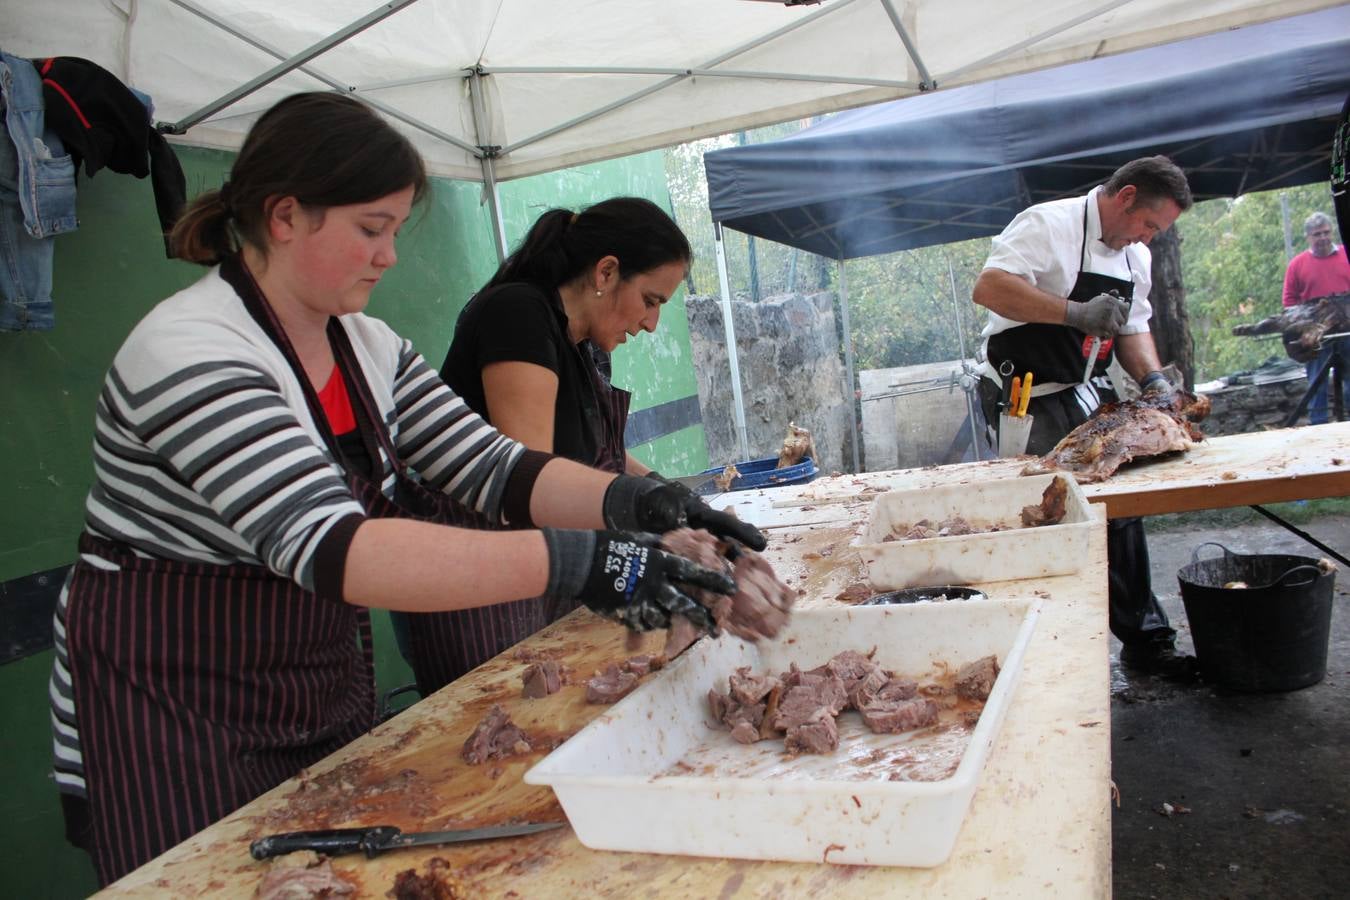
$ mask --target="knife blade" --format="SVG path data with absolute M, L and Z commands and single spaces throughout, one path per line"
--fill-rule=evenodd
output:
M 695 493 L 699 493 L 703 490 L 710 492 L 716 492 L 714 476 L 709 474 L 697 474 L 693 475 L 670 477 L 667 480 L 683 485 Z
M 1088 384 L 1095 366 L 1102 342 L 1101 337 L 1092 337 L 1081 382 L 1083 384 Z
M 372 858 L 386 851 L 415 846 L 452 843 L 525 835 L 562 827 L 563 822 L 545 822 L 432 832 L 406 833 L 394 826 L 378 826 L 293 832 L 273 835 L 258 839 L 250 845 L 250 854 L 254 859 L 261 860 L 302 850 L 310 850 L 332 856 L 361 852 Z

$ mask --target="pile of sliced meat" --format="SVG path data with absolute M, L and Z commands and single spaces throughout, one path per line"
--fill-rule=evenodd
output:
M 774 637 L 786 624 L 798 592 L 779 580 L 768 563 L 760 554 L 743 547 L 737 547 L 732 560 L 727 559 L 730 547 L 706 531 L 683 528 L 666 533 L 661 540 L 661 549 L 683 556 L 706 568 L 729 573 L 736 582 L 737 591 L 732 597 L 691 588 L 690 596 L 710 609 L 719 628 L 749 642 Z M 663 654 L 666 659 L 673 659 L 699 636 L 699 629 L 685 618 L 676 615 L 672 620 Z
M 1107 479 L 1122 465 L 1130 460 L 1185 450 L 1204 438 L 1194 423 L 1209 415 L 1210 402 L 1206 396 L 1177 391 L 1169 396 L 1145 395 L 1137 399 L 1106 404 L 1066 436 L 1045 456 L 1027 465 L 1022 471 L 1023 475 L 1043 474 L 1055 471 L 1071 472 L 1079 483 L 1092 483 Z
M 868 655 L 851 650 L 841 652 L 821 666 L 804 672 L 794 662 L 786 673 L 754 675 L 747 666 L 739 668 L 728 679 L 728 693 L 710 689 L 707 699 L 718 727 L 728 728 L 736 742 L 747 743 L 782 738 L 788 754 L 833 752 L 840 742 L 836 718 L 845 711 L 856 710 L 868 728 L 877 733 L 898 733 L 936 725 L 941 708 L 939 703 L 920 693 L 944 693 L 944 689 L 921 690 L 917 682 L 885 670 L 874 661 L 875 648 Z M 982 701 L 987 699 L 999 667 L 992 655 L 962 668 L 957 676 L 956 691 L 962 697 Z

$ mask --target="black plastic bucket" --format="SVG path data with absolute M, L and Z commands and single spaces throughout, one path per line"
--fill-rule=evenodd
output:
M 1198 666 L 1205 680 L 1242 691 L 1288 691 L 1316 684 L 1325 677 L 1335 570 L 1323 571 L 1312 558 L 1292 555 L 1239 555 L 1211 541 L 1195 549 L 1191 563 L 1178 571 L 1181 595 L 1192 632 Z M 1224 556 L 1200 560 L 1199 551 L 1207 546 L 1219 547 Z M 1224 587 L 1237 582 L 1248 587 Z

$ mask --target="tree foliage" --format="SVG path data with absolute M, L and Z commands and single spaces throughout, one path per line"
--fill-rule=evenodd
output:
M 1272 356 L 1284 357 L 1279 338 L 1236 337 L 1230 333 L 1233 326 L 1280 313 L 1283 281 L 1287 262 L 1282 194 L 1287 204 L 1292 253 L 1308 248 L 1303 235 L 1303 220 L 1314 211 L 1332 212 L 1331 199 L 1326 182 L 1291 189 L 1248 194 L 1235 199 L 1212 200 L 1195 206 L 1178 220 L 1177 228 L 1182 241 L 1181 256 L 1188 308 L 1196 341 L 1196 380 L 1203 381 L 1258 365 Z
M 1293 253 L 1306 249 L 1301 223 L 1313 210 L 1332 211 L 1326 182 L 1314 185 L 1199 203 L 1178 220 L 1186 303 L 1195 342 L 1195 378 L 1198 383 L 1254 366 L 1283 352 L 1278 340 L 1232 336 L 1231 326 L 1279 313 L 1286 255 L 1281 195 L 1285 195 Z M 989 250 L 989 238 L 847 261 L 845 268 L 856 369 L 884 368 L 957 359 L 974 353 L 986 313 L 970 301 L 971 290 Z M 667 170 L 673 208 L 696 253 L 689 279 L 693 293 L 720 296 L 703 154 L 712 149 L 781 138 L 811 123 L 804 120 L 680 145 L 666 151 Z M 758 299 L 793 290 L 806 293 L 838 287 L 838 262 L 728 229 L 723 232 L 732 296 Z

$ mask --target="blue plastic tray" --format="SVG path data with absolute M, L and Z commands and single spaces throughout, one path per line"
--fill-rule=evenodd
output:
M 730 490 L 734 491 L 764 488 L 782 485 L 807 483 L 814 479 L 818 473 L 818 468 L 811 457 L 804 457 L 800 463 L 780 469 L 777 468 L 777 456 L 742 462 L 733 463 L 739 474 L 732 482 Z M 725 465 L 704 470 L 701 474 L 717 476 L 724 472 Z

